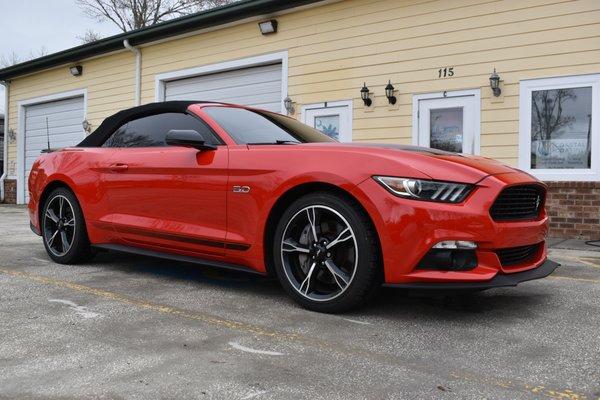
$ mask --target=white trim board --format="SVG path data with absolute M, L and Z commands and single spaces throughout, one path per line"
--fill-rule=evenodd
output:
M 473 96 L 476 106 L 474 114 L 473 150 L 473 154 L 480 155 L 480 150 L 481 124 L 481 89 L 473 89 L 469 90 L 447 91 L 421 94 L 417 94 L 413 95 L 412 108 L 412 144 L 417 146 L 419 141 L 419 100 L 440 99 L 458 97 L 466 97 Z
M 79 97 L 83 97 L 83 105 L 84 119 L 87 119 L 87 89 L 80 89 L 70 91 L 57 93 L 18 101 L 18 120 L 17 143 L 17 204 L 24 204 L 25 200 L 25 150 L 25 109 L 27 106 L 45 103 L 60 100 L 64 100 Z
M 167 72 L 155 75 L 155 102 L 164 101 L 165 95 L 165 83 L 171 81 L 233 70 L 271 64 L 279 62 L 282 64 L 282 68 L 281 91 L 282 95 L 281 104 L 281 112 L 286 113 L 283 99 L 287 96 L 288 78 L 288 51 L 282 51 L 280 52 L 272 53 L 206 65 L 179 70 Z
M 519 168 L 544 181 L 600 181 L 600 124 L 598 120 L 600 116 L 600 74 L 565 76 L 549 78 L 520 80 L 519 89 Z M 592 87 L 592 109 L 591 146 L 592 156 L 590 169 L 531 169 L 531 107 L 532 91 L 538 90 L 583 87 Z

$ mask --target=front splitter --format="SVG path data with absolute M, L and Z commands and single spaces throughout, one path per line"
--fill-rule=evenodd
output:
M 465 282 L 421 282 L 401 283 L 385 284 L 382 286 L 387 287 L 409 289 L 423 289 L 446 290 L 460 290 L 465 289 L 480 290 L 499 287 L 515 286 L 522 282 L 543 278 L 553 273 L 560 264 L 547 259 L 544 263 L 537 267 L 532 269 L 516 273 L 508 274 L 499 273 L 493 278 L 487 281 Z

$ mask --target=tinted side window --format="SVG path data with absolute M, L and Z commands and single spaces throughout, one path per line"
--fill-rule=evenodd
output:
M 129 122 L 117 129 L 105 142 L 101 147 L 153 147 L 166 146 L 165 137 L 170 130 L 196 130 L 204 137 L 207 143 L 215 145 L 220 144 L 210 129 L 203 123 L 191 115 L 179 113 L 164 113 L 135 119 Z

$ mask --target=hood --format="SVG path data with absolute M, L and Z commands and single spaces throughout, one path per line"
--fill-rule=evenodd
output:
M 487 176 L 520 171 L 493 159 L 478 156 L 454 153 L 429 148 L 395 144 L 383 144 L 367 143 L 363 144 L 349 143 L 333 143 L 329 144 L 319 143 L 321 145 L 354 151 L 361 151 L 386 158 L 390 158 L 417 170 L 433 179 L 470 183 L 476 183 Z

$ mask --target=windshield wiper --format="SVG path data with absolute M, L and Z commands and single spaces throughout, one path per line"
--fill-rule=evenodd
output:
M 277 140 L 274 142 L 262 142 L 248 143 L 245 144 L 249 145 L 288 145 L 292 144 L 297 145 L 295 144 L 300 144 L 301 142 L 289 140 Z

